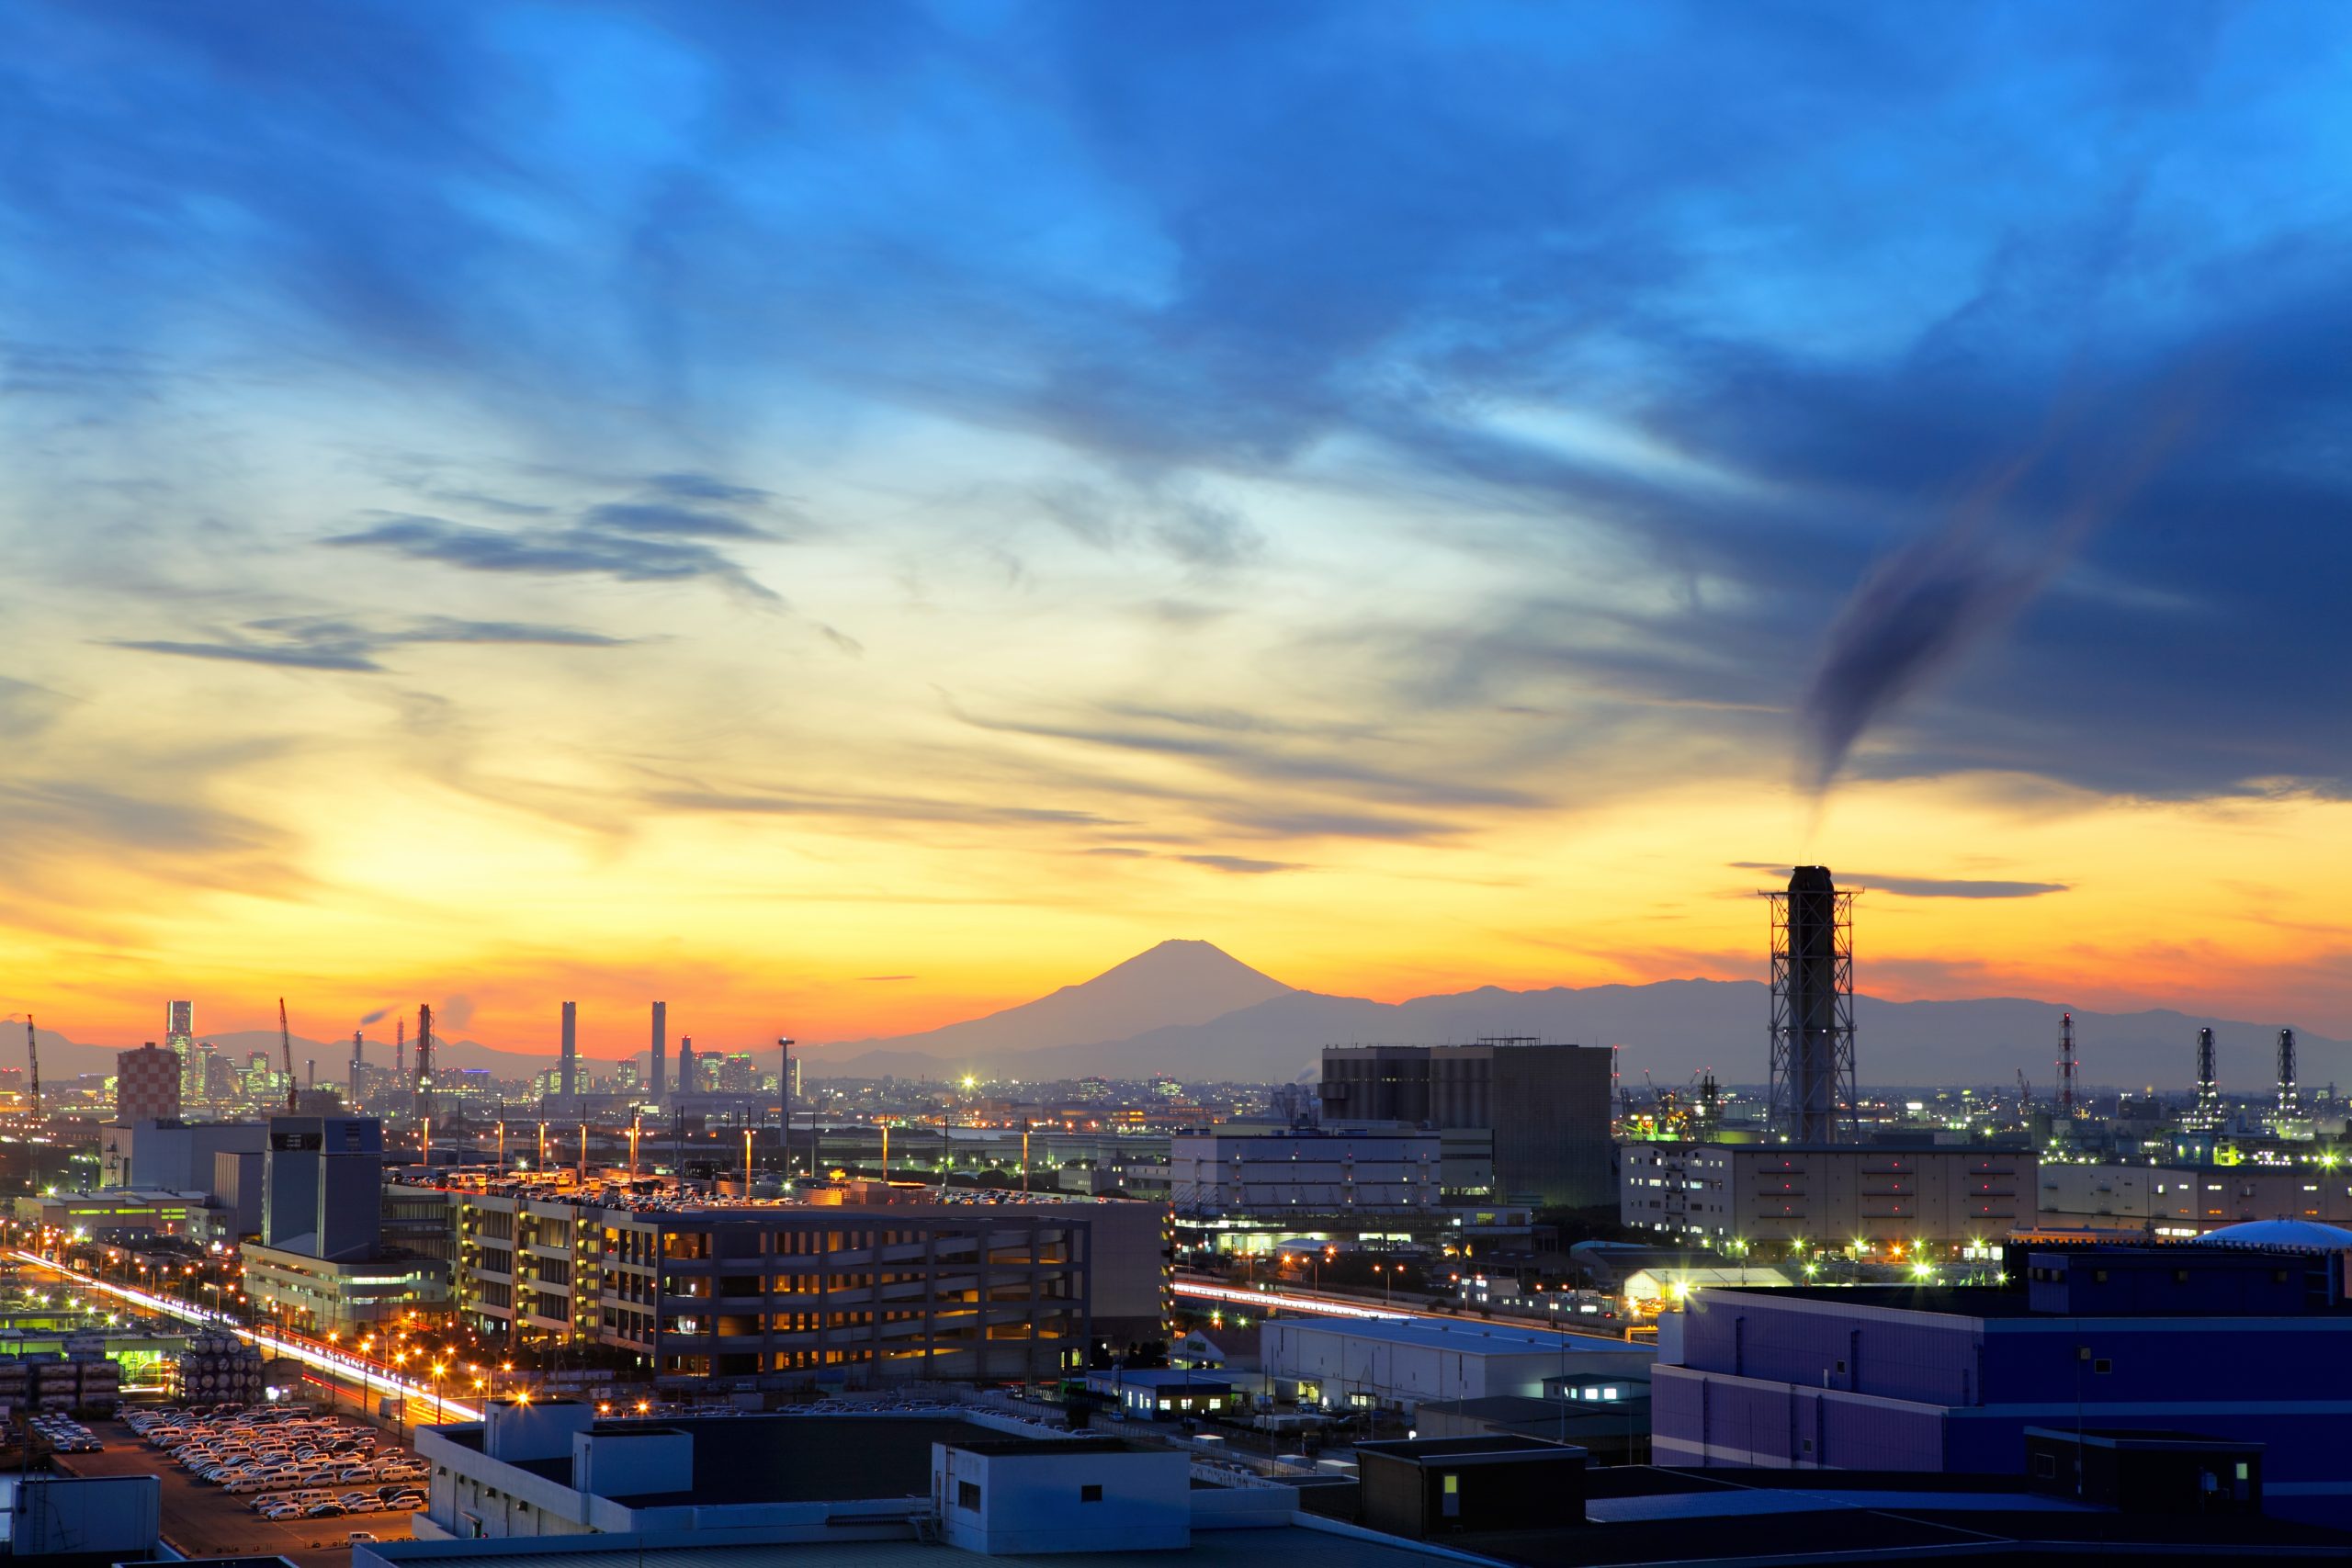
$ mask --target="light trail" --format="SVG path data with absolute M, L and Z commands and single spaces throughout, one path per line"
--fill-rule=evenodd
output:
M 1375 1321 L 1421 1320 L 1487 1325 L 1489 1320 L 1455 1314 L 1397 1306 L 1374 1307 L 1324 1296 L 1210 1284 L 1179 1278 L 1170 1282 L 1171 1294 L 1230 1303 Z M 1616 1334 L 1566 1326 L 1548 1322 L 1513 1318 L 1493 1320 L 1493 1326 L 1623 1344 L 1625 1339 Z
M 87 1275 L 48 1258 L 14 1248 L 10 1254 L 20 1261 L 56 1272 L 81 1284 L 180 1321 L 231 1332 L 239 1337 L 319 1370 L 340 1373 L 362 1382 L 363 1391 L 377 1389 L 412 1400 L 431 1403 L 450 1416 L 468 1421 L 483 1420 L 481 1409 L 435 1393 L 430 1384 L 413 1384 L 373 1362 L 345 1353 L 321 1348 L 300 1338 L 248 1327 L 223 1314 Z

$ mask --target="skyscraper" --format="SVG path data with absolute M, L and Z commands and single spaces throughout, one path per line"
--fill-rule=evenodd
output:
M 561 1040 L 559 1069 L 559 1091 L 566 1097 L 577 1093 L 576 1032 L 576 1002 L 566 1000 L 561 1005 Z
M 194 1047 L 192 1000 L 168 1001 L 164 1047 L 177 1057 L 181 1073 L 180 1094 L 184 1103 L 201 1098 L 203 1084 Z
M 650 1098 L 658 1104 L 664 1096 L 666 1074 L 666 1002 L 656 1001 L 651 1004 L 650 1078 L 649 1087 Z

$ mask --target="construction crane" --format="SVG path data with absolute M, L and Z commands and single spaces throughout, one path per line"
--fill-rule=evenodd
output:
M 2018 1096 L 2018 1112 L 2021 1122 L 2030 1114 L 2031 1105 L 2030 1082 L 2020 1067 L 2017 1072 L 2017 1078 Z
M 299 1084 L 293 1073 L 290 1043 L 290 1031 L 284 999 L 280 997 L 279 1003 L 283 1066 L 288 1084 L 287 1098 L 287 1108 L 288 1114 L 299 1113 Z
M 28 1014 L 26 1021 L 32 1113 L 35 1122 L 41 1119 L 41 1089 L 38 1061 L 37 1035 L 32 1016 Z

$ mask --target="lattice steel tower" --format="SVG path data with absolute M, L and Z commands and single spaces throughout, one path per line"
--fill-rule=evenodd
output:
M 1786 892 L 1770 893 L 1771 994 L 1770 1112 L 1774 1129 L 1793 1143 L 1858 1142 L 1852 991 L 1852 894 L 1837 890 L 1827 867 L 1794 867 Z
M 2192 1130 L 2205 1132 L 2219 1131 L 2223 1120 L 2219 1091 L 2214 1032 L 2211 1028 L 2200 1028 L 2198 1038 L 2197 1095 L 2190 1122 Z
M 2297 1071 L 2295 1033 L 2291 1028 L 2281 1028 L 2278 1037 L 2278 1117 L 2281 1122 L 2300 1117 L 2301 1111 Z

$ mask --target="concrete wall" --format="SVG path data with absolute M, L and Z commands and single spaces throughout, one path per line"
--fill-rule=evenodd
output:
M 1570 1371 L 1644 1377 L 1656 1359 L 1654 1348 L 1629 1345 L 1598 1349 L 1586 1348 L 1604 1342 L 1565 1339 L 1558 1344 L 1521 1348 L 1516 1337 L 1486 1337 L 1476 1325 L 1450 1326 L 1446 1344 L 1399 1343 L 1369 1334 L 1345 1320 L 1296 1318 L 1265 1320 L 1260 1330 L 1264 1375 L 1284 1383 L 1314 1382 L 1328 1404 L 1344 1404 L 1353 1395 L 1368 1396 L 1377 1404 L 1409 1408 L 1421 1401 L 1477 1398 L 1502 1393 L 1541 1398 L 1544 1378 Z
M 933 1446 L 933 1484 L 948 1543 L 965 1550 L 989 1554 L 1169 1550 L 1191 1543 L 1190 1460 L 1174 1451 L 1098 1451 L 1080 1442 L 1061 1454 L 1048 1442 L 1019 1454 L 984 1454 L 945 1445 Z

